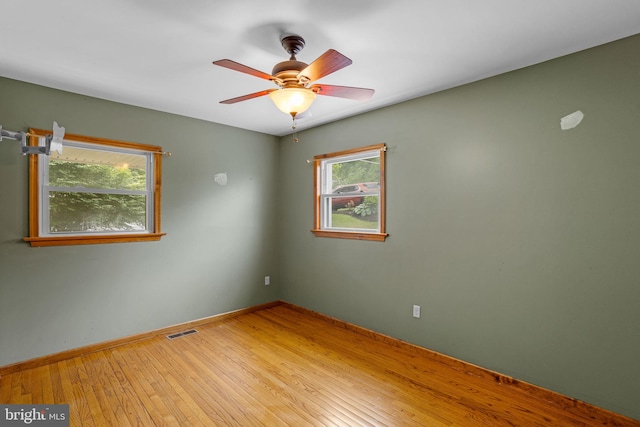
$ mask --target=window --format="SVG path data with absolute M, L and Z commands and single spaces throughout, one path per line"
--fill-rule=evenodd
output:
M 50 156 L 30 155 L 30 206 L 29 237 L 25 238 L 32 246 L 47 246 L 148 241 L 159 240 L 165 233 L 160 233 L 161 147 L 148 145 L 68 134 L 64 137 L 62 154 L 52 151 Z M 41 145 L 48 131 L 31 129 L 30 145 Z
M 315 156 L 314 161 L 315 176 L 314 181 L 315 194 L 314 211 L 314 228 L 312 232 L 317 236 L 365 240 L 384 241 L 387 235 L 385 231 L 385 204 L 384 165 L 386 147 L 383 143 L 370 146 L 333 153 Z

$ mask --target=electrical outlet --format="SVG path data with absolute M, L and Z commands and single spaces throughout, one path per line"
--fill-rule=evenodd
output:
M 416 318 L 420 318 L 421 316 L 421 306 L 417 305 L 413 305 L 413 317 Z
M 270 276 L 265 276 L 264 280 L 264 284 L 265 286 L 270 285 Z

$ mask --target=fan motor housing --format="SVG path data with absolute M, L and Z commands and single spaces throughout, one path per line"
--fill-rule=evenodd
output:
M 301 61 L 293 60 L 289 60 L 287 61 L 283 61 L 275 65 L 273 69 L 271 74 L 278 80 L 283 82 L 283 87 L 288 85 L 292 85 L 299 86 L 298 74 L 309 65 Z

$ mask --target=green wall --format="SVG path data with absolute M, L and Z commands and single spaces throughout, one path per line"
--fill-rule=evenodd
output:
M 640 261 L 640 124 L 640 35 L 590 50 L 299 133 L 300 142 L 100 100 L 0 78 L 0 123 L 7 129 L 48 128 L 55 119 L 72 133 L 161 145 L 174 155 L 163 162 L 163 230 L 169 234 L 159 242 L 32 249 L 20 240 L 27 234 L 27 159 L 20 155 L 17 141 L 0 142 L 0 365 L 215 314 L 280 298 L 385 333 L 612 410 L 640 419 Z M 387 229 L 391 236 L 383 243 L 317 238 L 312 235 L 312 167 L 306 161 L 319 154 L 380 142 L 387 143 Z M 561 131 L 560 118 L 577 110 L 584 112 L 585 120 L 575 129 Z M 218 172 L 228 172 L 230 185 L 221 188 L 212 178 Z M 422 319 L 411 318 L 412 304 L 422 305 Z M 264 275 L 272 275 L 272 286 L 263 286 Z
M 16 131 L 32 127 L 50 129 L 54 119 L 71 133 L 160 145 L 173 155 L 163 160 L 162 230 L 168 234 L 159 242 L 32 248 L 21 240 L 28 234 L 28 158 L 20 155 L 19 142 L 7 139 L 0 142 L 0 366 L 68 349 L 129 335 L 278 299 L 279 291 L 275 248 L 277 244 L 276 188 L 279 163 L 279 138 L 235 128 L 91 98 L 0 78 L 0 123 L 6 129 Z M 214 182 L 214 174 L 223 172 L 228 174 L 228 186 L 220 186 Z M 264 286 L 264 275 L 272 275 L 272 286 Z
M 286 300 L 636 418 L 640 419 L 640 110 L 640 35 L 590 50 L 299 133 L 299 144 L 282 137 L 281 166 L 282 205 L 280 273 Z M 312 235 L 312 166 L 305 161 L 315 155 L 382 142 L 387 143 L 387 241 L 383 243 L 317 238 Z M 578 109 L 586 116 L 576 129 L 560 130 L 560 118 Z M 412 304 L 422 305 L 422 318 L 412 318 Z

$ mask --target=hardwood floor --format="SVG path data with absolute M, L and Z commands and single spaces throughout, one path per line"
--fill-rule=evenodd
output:
M 584 426 L 599 425 L 640 426 L 640 422 L 561 396 L 414 346 L 283 303 L 256 311 L 212 321 L 197 327 L 197 333 L 170 340 L 162 334 L 119 346 L 19 370 L 6 370 L 0 381 L 0 403 L 70 403 L 71 426 L 346 426 Z

